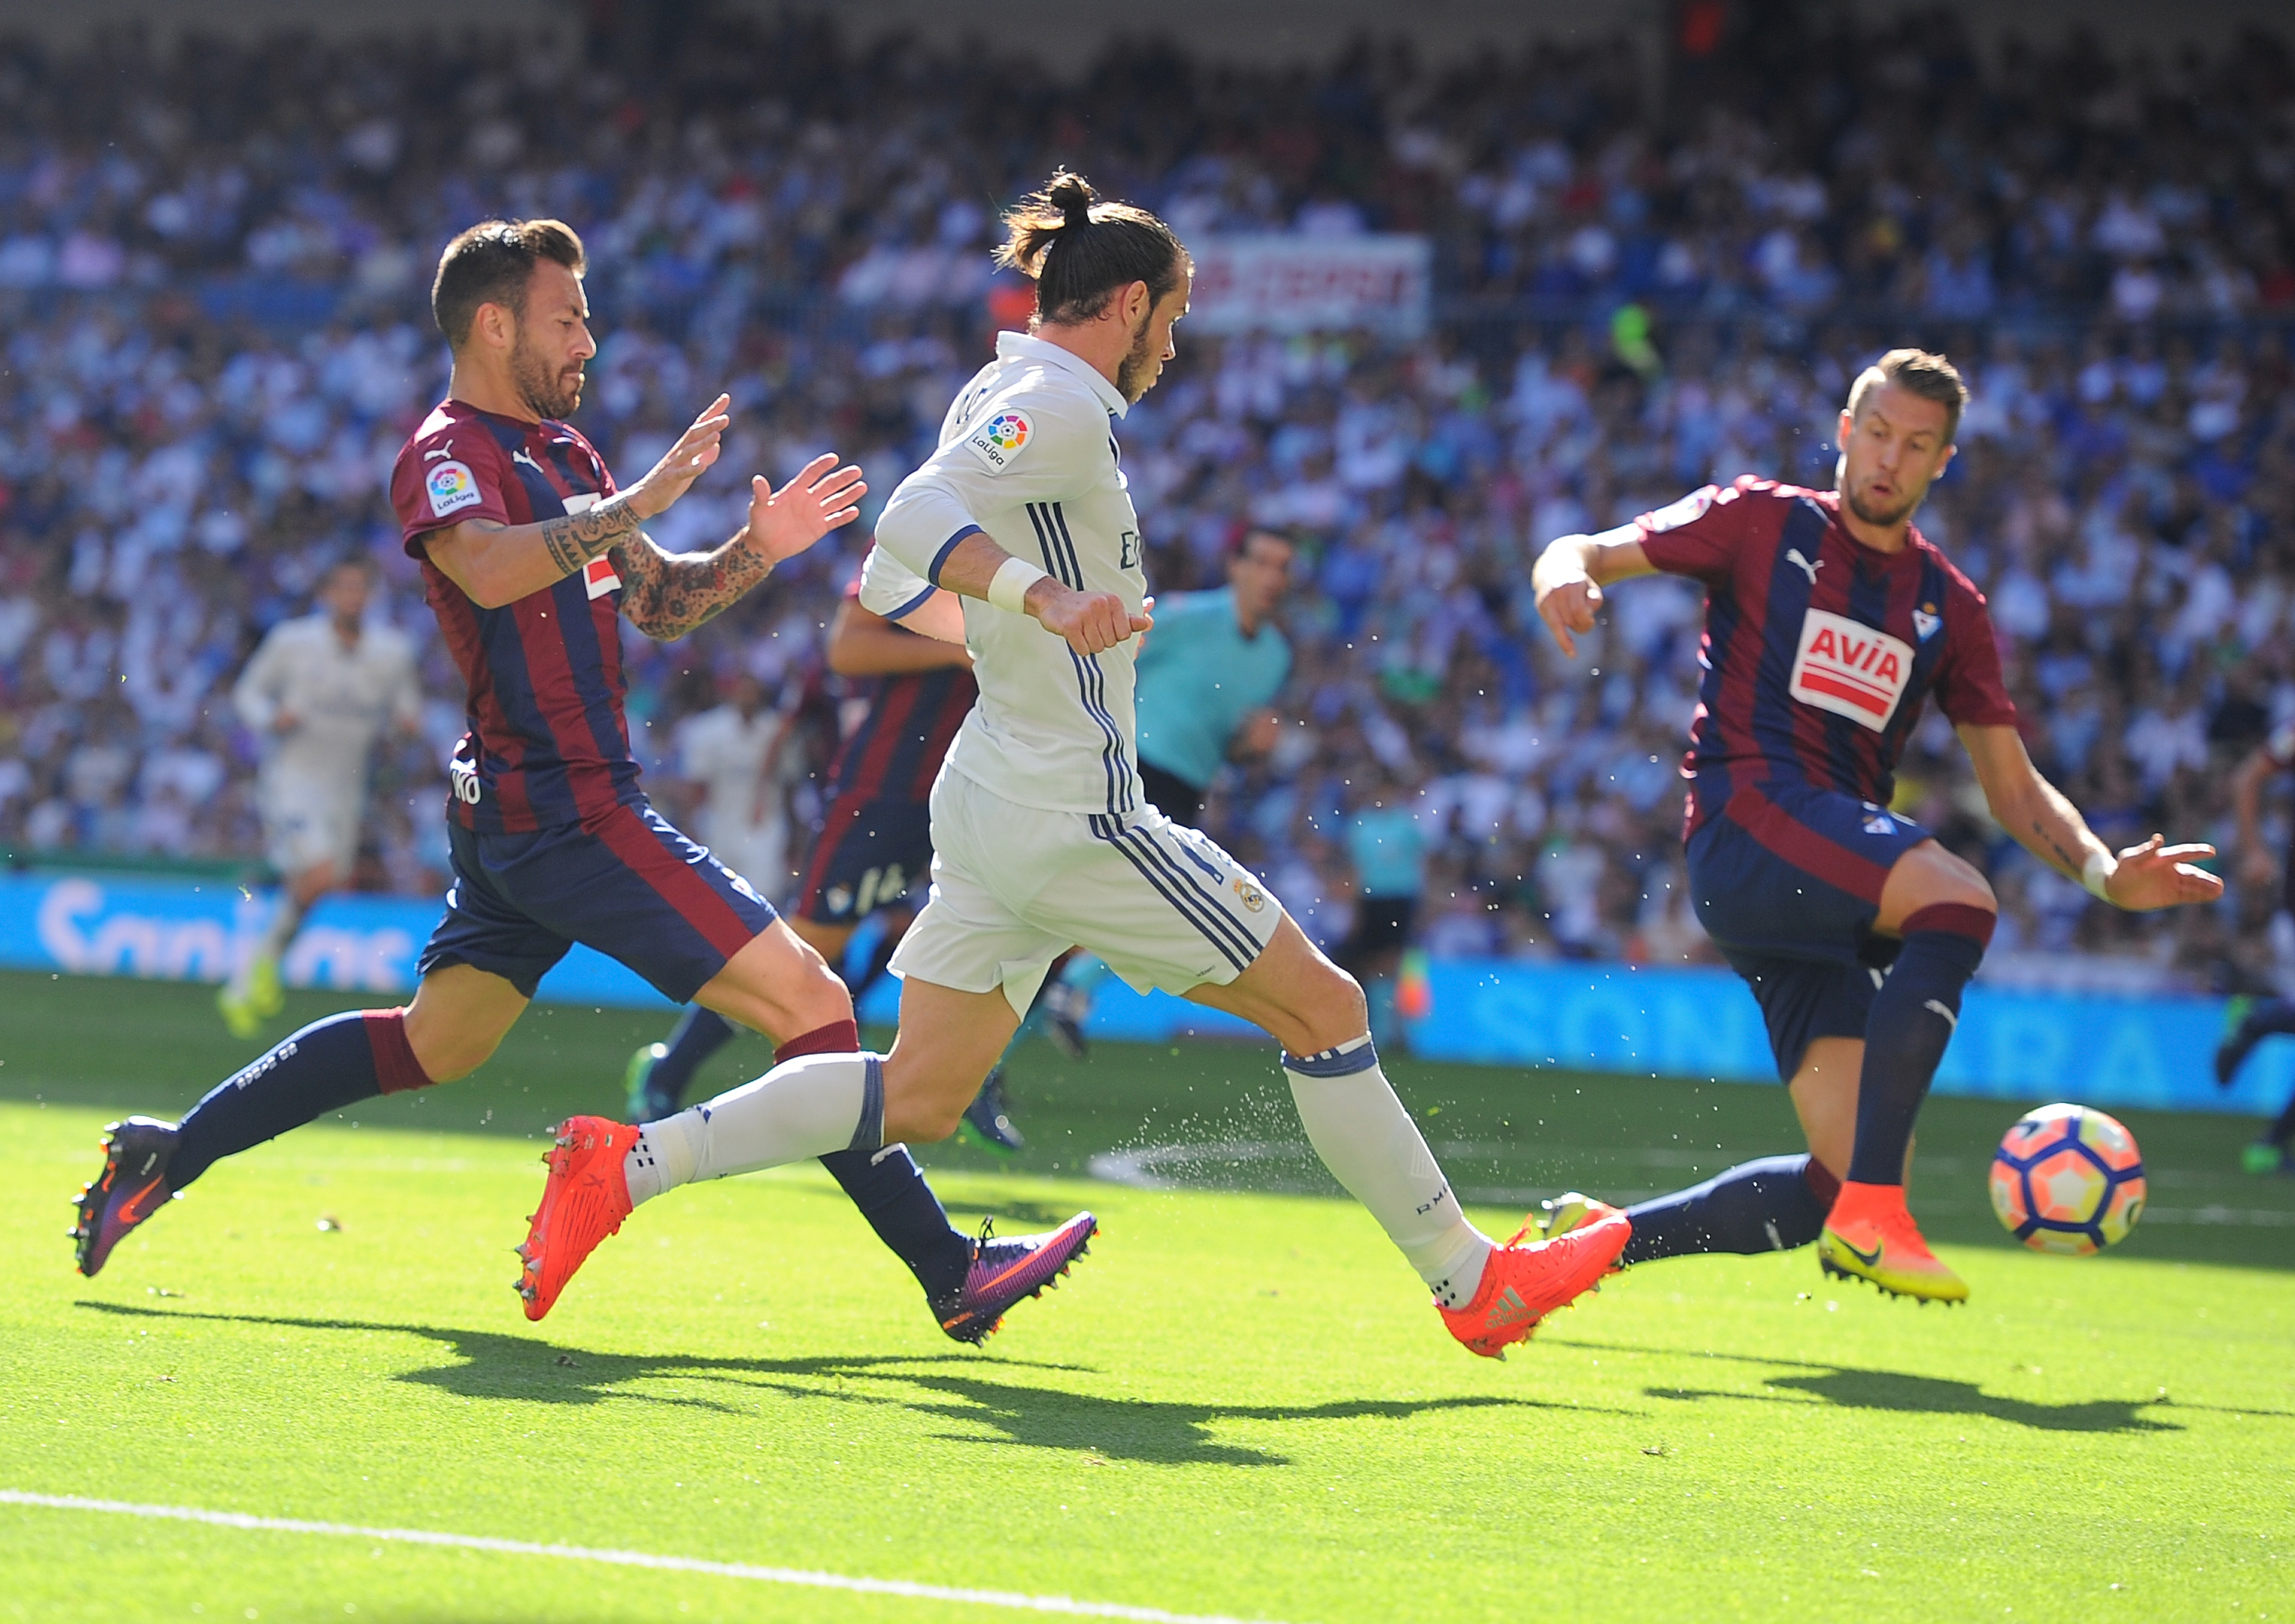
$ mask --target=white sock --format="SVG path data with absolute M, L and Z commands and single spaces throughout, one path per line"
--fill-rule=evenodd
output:
M 881 1145 L 884 1114 L 882 1058 L 872 1054 L 803 1056 L 780 1065 L 757 1079 L 665 1120 L 643 1125 L 624 1166 L 633 1206 L 687 1181 L 731 1176 L 853 1147 L 878 1148 Z
M 1372 1213 L 1445 1308 L 1461 1308 L 1473 1299 L 1494 1243 L 1466 1221 L 1428 1147 L 1380 1070 L 1369 1035 L 1307 1057 L 1284 1055 L 1283 1065 L 1301 1120 L 1319 1158 L 1347 1190 Z

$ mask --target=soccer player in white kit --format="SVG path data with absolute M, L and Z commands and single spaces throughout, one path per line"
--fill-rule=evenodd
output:
M 1064 173 L 1010 212 L 1000 259 L 1037 281 L 1037 315 L 1028 334 L 1009 333 L 947 412 L 936 451 L 887 503 L 862 582 L 862 604 L 895 619 L 937 619 L 957 597 L 980 691 L 933 790 L 933 892 L 892 960 L 904 981 L 899 1035 L 889 1056 L 807 1056 L 702 1106 L 636 1130 L 586 1117 L 565 1124 L 529 1248 L 556 1284 L 639 1203 L 683 1181 L 770 1165 L 848 1142 L 943 1139 L 1011 1036 L 1053 959 L 1073 943 L 1098 954 L 1135 988 L 1158 987 L 1252 1020 L 1276 1038 L 1302 1122 L 1324 1163 L 1375 1216 L 1430 1288 L 1450 1331 L 1474 1353 L 1494 1358 L 1608 1272 L 1630 1228 L 1612 1209 L 1557 1240 L 1495 1243 L 1469 1224 L 1422 1137 L 1378 1068 L 1361 988 L 1312 946 L 1264 887 L 1206 836 L 1171 822 L 1141 797 L 1133 739 L 1133 639 L 1149 628 L 1139 531 L 1112 428 L 1157 379 L 1188 302 L 1193 264 L 1164 223 L 1131 205 L 1098 202 L 1083 180 Z
M 279 964 L 309 910 L 321 896 L 349 882 L 366 809 L 371 753 L 384 730 L 393 724 L 409 735 L 420 730 L 421 701 L 413 643 L 397 628 L 363 623 L 375 573 L 372 559 L 354 555 L 332 564 L 319 584 L 316 613 L 281 622 L 265 637 L 233 688 L 233 707 L 263 744 L 257 788 L 268 861 L 284 882 L 280 902 L 257 947 L 237 967 L 218 997 L 218 1008 L 234 1036 L 249 1039 L 284 1008 Z
M 773 706 L 755 675 L 739 671 L 724 683 L 723 702 L 682 722 L 674 736 L 682 774 L 703 790 L 695 826 L 704 843 L 727 865 L 771 899 L 785 895 L 795 879 L 790 869 L 790 797 L 808 766 L 794 712 Z

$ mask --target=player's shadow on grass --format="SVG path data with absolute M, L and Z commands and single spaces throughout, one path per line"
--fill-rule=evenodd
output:
M 1351 1400 L 1302 1406 L 1191 1403 L 1123 1399 L 994 1378 L 989 1374 L 1032 1370 L 1091 1375 L 1085 1367 L 954 1352 L 783 1359 L 604 1353 L 516 1335 L 416 1325 L 186 1311 L 85 1300 L 78 1306 L 109 1314 L 149 1319 L 196 1320 L 324 1332 L 404 1334 L 424 1339 L 455 1355 L 455 1363 L 396 1375 L 388 1379 L 436 1388 L 465 1399 L 584 1405 L 622 1400 L 701 1409 L 737 1417 L 755 1417 L 757 1406 L 739 1401 L 741 1392 L 902 1409 L 961 1427 L 932 1434 L 945 1440 L 1058 1450 L 1142 1464 L 1273 1466 L 1291 1464 L 1286 1455 L 1216 1440 L 1212 1430 L 1223 1423 L 1409 1419 L 1423 1414 L 1463 1409 L 1567 1410 L 1578 1413 L 1639 1414 L 1523 1398 L 1475 1395 L 1423 1400 Z M 733 1391 L 715 1397 L 643 1391 L 637 1383 L 661 1380 L 719 1383 Z
M 1807 1373 L 1768 1378 L 1760 1391 L 1702 1390 L 1676 1386 L 1653 1386 L 1644 1390 L 1650 1397 L 1674 1400 L 1741 1400 L 1775 1403 L 1808 1404 L 1812 1400 L 1844 1408 L 1985 1417 L 2046 1431 L 2111 1433 L 2181 1432 L 2182 1426 L 2137 1413 L 2156 1407 L 2162 1401 L 2102 1400 L 2060 1405 L 2044 1404 L 1989 1394 L 1973 1383 L 1901 1373 L 1703 1351 L 1697 1352 L 1577 1342 L 1570 1345 L 1610 1351 L 1710 1359 L 1771 1367 L 1788 1367 Z
M 1988 1394 L 1975 1383 L 1880 1370 L 1834 1368 L 1771 1379 L 1765 1387 L 1807 1394 L 1810 1398 L 1839 1408 L 1991 1418 L 2045 1431 L 2113 1433 L 2181 1432 L 2177 1424 L 2153 1420 L 2139 1413 L 2153 1401 L 2101 1400 L 2055 1406 Z M 1745 1399 L 1771 1402 L 1807 1403 L 1809 1400 L 1774 1398 L 1768 1392 L 1727 1392 L 1651 1387 L 1650 1396 L 1684 1400 Z

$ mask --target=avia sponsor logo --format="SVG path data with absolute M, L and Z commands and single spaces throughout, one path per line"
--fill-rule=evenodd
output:
M 1843 616 L 1813 608 L 1806 613 L 1791 674 L 1790 691 L 1794 698 L 1879 731 L 1884 729 L 1896 709 L 1910 675 L 1914 651 L 1905 641 Z
M 623 583 L 608 555 L 592 559 L 584 567 L 583 577 L 588 599 L 592 600 L 622 589 Z

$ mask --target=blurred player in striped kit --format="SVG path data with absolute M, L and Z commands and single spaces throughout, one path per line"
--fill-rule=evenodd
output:
M 321 896 L 350 882 L 364 820 L 372 748 L 388 727 L 411 735 L 420 728 L 421 701 L 412 642 L 398 629 L 363 622 L 376 573 L 371 559 L 355 555 L 334 563 L 321 580 L 315 613 L 278 623 L 263 640 L 233 689 L 233 707 L 262 743 L 258 795 L 268 861 L 283 882 L 278 907 L 253 951 L 240 962 L 218 998 L 218 1008 L 235 1038 L 250 1038 L 284 1007 L 280 964 L 308 911 Z

